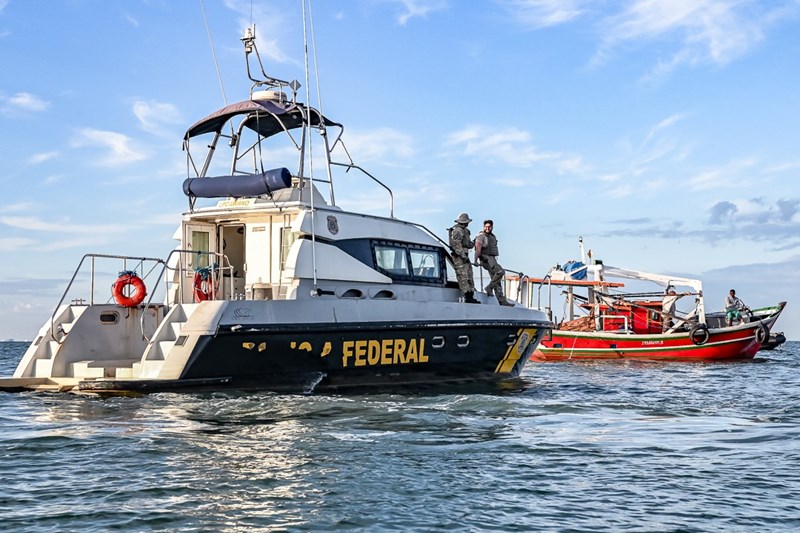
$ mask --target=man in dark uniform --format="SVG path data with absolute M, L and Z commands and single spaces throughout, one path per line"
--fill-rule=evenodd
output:
M 500 305 L 512 307 L 515 305 L 508 300 L 503 293 L 503 282 L 505 275 L 505 271 L 496 260 L 499 255 L 498 241 L 492 232 L 493 228 L 493 220 L 484 220 L 483 231 L 476 237 L 475 241 L 476 257 L 479 262 L 480 266 L 486 269 L 491 277 L 490 282 L 485 288 L 486 293 L 490 296 L 494 295 L 497 299 Z
M 474 248 L 474 242 L 471 238 L 468 224 L 472 221 L 466 213 L 461 213 L 455 220 L 456 224 L 449 229 L 449 242 L 451 250 L 459 287 L 464 296 L 465 303 L 481 303 L 474 296 L 474 282 L 472 268 L 472 264 L 469 258 L 469 250 Z

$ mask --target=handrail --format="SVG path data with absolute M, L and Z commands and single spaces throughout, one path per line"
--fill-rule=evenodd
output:
M 128 271 L 127 264 L 128 259 L 137 261 L 140 266 L 143 266 L 145 261 L 151 261 L 157 264 L 165 262 L 159 258 L 139 257 L 118 255 L 100 254 L 85 254 L 81 259 L 78 266 L 74 272 L 65 290 L 56 306 L 50 319 L 50 337 L 61 345 L 62 339 L 56 338 L 54 328 L 55 317 L 69 292 L 82 267 L 84 262 L 87 258 L 91 258 L 90 289 L 89 301 L 91 306 L 94 301 L 94 279 L 95 275 L 94 268 L 94 261 L 96 258 L 107 259 L 118 259 L 123 260 L 123 269 Z
M 628 323 L 628 317 L 624 315 L 600 315 L 599 317 L 602 323 L 602 330 L 606 332 L 604 323 L 607 318 L 612 319 L 610 318 L 617 319 L 623 319 L 623 328 L 620 329 L 629 332 Z M 611 329 L 607 331 L 612 331 Z
M 228 258 L 225 254 L 215 252 L 180 249 L 175 249 L 170 252 L 165 261 L 162 262 L 163 266 L 158 276 L 159 280 L 163 275 L 165 282 L 165 301 L 169 303 L 169 281 L 164 274 L 166 270 L 170 269 L 170 261 L 175 254 L 187 254 L 190 256 L 212 256 L 220 260 L 216 264 L 222 264 L 223 266 L 215 268 L 221 272 L 228 270 L 233 271 L 233 268 Z M 184 299 L 183 280 L 184 264 L 180 256 L 177 263 L 178 277 L 178 299 L 171 304 L 184 304 L 183 297 Z M 140 328 L 144 339 L 149 343 L 151 339 L 145 334 L 144 321 L 144 312 L 140 318 Z M 144 306 L 145 309 L 150 307 L 154 293 L 151 293 L 147 301 Z M 212 284 L 212 299 L 216 299 L 217 293 L 216 284 Z M 233 296 L 233 276 L 230 276 L 230 286 L 229 294 Z
M 330 161 L 330 165 L 342 166 L 348 168 L 347 172 L 352 168 L 359 170 L 374 181 L 381 186 L 386 189 L 389 194 L 390 206 L 390 218 L 394 218 L 393 205 L 393 194 L 390 188 L 374 176 L 367 171 L 361 167 L 352 163 L 341 163 L 333 161 Z
M 164 275 L 167 270 L 171 270 L 170 261 L 174 254 L 185 254 L 190 257 L 202 255 L 213 256 L 217 262 L 208 261 L 212 264 L 223 265 L 215 269 L 221 272 L 234 271 L 226 254 L 212 252 L 177 249 L 171 251 L 166 260 L 160 258 L 122 255 L 89 253 L 83 256 L 70 279 L 50 318 L 50 338 L 60 344 L 64 341 L 64 336 L 58 337 L 56 333 L 55 320 L 60 308 L 64 303 L 73 287 L 87 260 L 90 260 L 90 271 L 88 305 L 94 305 L 95 297 L 96 259 L 103 259 L 118 260 L 122 262 L 122 271 L 132 270 L 141 272 L 141 278 L 146 281 L 157 269 L 160 263 L 161 268 L 157 275 L 153 286 L 157 286 L 163 277 L 165 284 L 165 301 L 167 305 L 184 302 L 183 282 L 183 273 L 187 268 L 186 261 L 179 257 L 176 268 L 179 272 L 177 297 L 174 302 L 169 303 L 170 284 L 175 282 Z M 148 309 L 155 306 L 153 300 L 156 291 L 151 291 L 143 305 L 143 309 Z M 140 320 L 140 327 L 144 340 L 150 341 L 145 332 L 144 318 L 147 313 L 142 313 Z M 230 277 L 228 292 L 229 297 L 233 298 L 234 283 L 233 276 Z M 214 284 L 211 298 L 218 299 L 218 285 Z M 145 269 L 147 262 L 154 264 L 150 269 Z M 82 302 L 84 298 L 75 298 L 76 302 Z M 135 263 L 129 266 L 129 262 Z

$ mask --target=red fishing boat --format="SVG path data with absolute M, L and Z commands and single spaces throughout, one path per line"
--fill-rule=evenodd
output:
M 701 280 L 630 270 L 609 266 L 584 254 L 581 240 L 581 260 L 555 266 L 544 278 L 522 278 L 517 280 L 521 294 L 535 305 L 535 298 L 556 325 L 550 336 L 545 336 L 531 358 L 538 361 L 631 359 L 636 360 L 668 360 L 731 361 L 752 359 L 770 337 L 770 329 L 785 306 L 785 301 L 768 308 L 769 312 L 752 313 L 743 308 L 740 318 L 730 325 L 716 313 L 706 314 Z M 563 315 L 560 320 L 553 313 L 554 293 L 564 297 Z

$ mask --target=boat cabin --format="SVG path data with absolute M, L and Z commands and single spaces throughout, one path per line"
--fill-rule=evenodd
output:
M 664 318 L 661 313 L 662 302 L 654 300 L 636 300 L 632 301 L 618 300 L 610 305 L 606 303 L 591 304 L 580 304 L 588 312 L 594 312 L 595 322 L 595 330 L 610 331 L 629 331 L 637 334 L 658 333 L 663 332 Z

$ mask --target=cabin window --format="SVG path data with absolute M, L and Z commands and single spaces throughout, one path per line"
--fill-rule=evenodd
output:
M 405 248 L 397 246 L 379 245 L 375 245 L 374 249 L 377 268 L 384 271 L 394 276 L 408 276 L 410 275 Z
M 289 251 L 296 239 L 296 235 L 289 226 L 280 228 L 280 270 L 284 270 Z
M 438 259 L 439 255 L 434 250 L 414 249 L 409 249 L 411 264 L 415 277 L 420 277 L 436 279 L 440 277 L 440 267 Z
M 210 233 L 207 231 L 192 231 L 191 236 L 191 249 L 197 252 L 210 252 Z M 203 268 L 209 266 L 209 254 L 205 253 L 199 253 L 197 259 L 196 268 Z
M 442 249 L 435 246 L 385 240 L 355 239 L 348 239 L 334 242 L 332 244 L 351 256 L 357 259 L 366 265 L 386 275 L 394 280 L 412 284 L 439 285 L 445 284 L 446 265 Z

